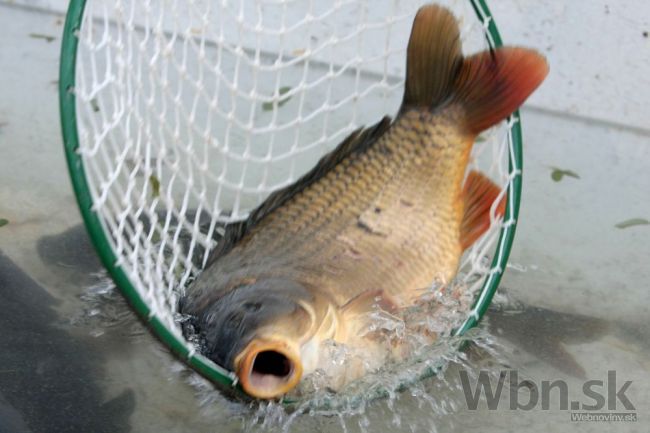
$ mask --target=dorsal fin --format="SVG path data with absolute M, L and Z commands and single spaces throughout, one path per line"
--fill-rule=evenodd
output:
M 438 5 L 432 4 L 420 8 L 415 16 L 407 49 L 406 77 L 403 103 L 403 107 L 422 107 L 435 108 L 444 104 L 452 94 L 454 81 L 462 65 L 463 58 L 461 47 L 460 33 L 456 19 L 449 10 Z
M 244 220 L 240 222 L 227 224 L 224 235 L 211 255 L 206 266 L 227 253 L 256 225 L 268 215 L 281 206 L 294 196 L 316 182 L 343 160 L 354 153 L 361 153 L 367 149 L 387 130 L 391 123 L 391 117 L 385 116 L 380 122 L 368 128 L 360 128 L 354 131 L 339 144 L 334 150 L 323 156 L 313 168 L 294 183 L 273 193 Z

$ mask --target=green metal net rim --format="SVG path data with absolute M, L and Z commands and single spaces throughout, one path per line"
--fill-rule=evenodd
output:
M 102 262 L 118 288 L 137 314 L 149 327 L 155 336 L 161 340 L 169 349 L 199 373 L 214 383 L 232 388 L 236 383 L 236 376 L 199 354 L 192 353 L 187 344 L 171 332 L 160 318 L 154 315 L 122 268 L 118 264 L 118 258 L 111 247 L 108 234 L 104 229 L 98 215 L 94 210 L 92 199 L 82 159 L 78 152 L 79 141 L 76 118 L 76 106 L 74 93 L 78 42 L 78 36 L 87 0 L 71 0 L 67 12 L 63 35 L 60 58 L 59 85 L 59 98 L 61 123 L 65 154 L 73 188 L 82 217 L 91 240 Z
M 121 267 L 109 240 L 110 234 L 105 231 L 98 214 L 93 208 L 93 202 L 82 159 L 78 152 L 79 142 L 76 117 L 75 86 L 78 37 L 87 0 L 71 0 L 68 7 L 61 46 L 59 80 L 59 102 L 64 149 L 73 188 L 83 220 L 92 242 L 102 262 L 118 288 L 136 313 L 148 326 L 154 335 L 182 360 L 207 379 L 226 388 L 235 389 L 239 395 L 245 395 L 237 383 L 236 376 L 205 357 L 191 350 L 186 342 L 173 333 L 151 310 Z M 508 189 L 505 216 L 507 223 L 501 229 L 489 273 L 478 294 L 468 318 L 454 333 L 460 335 L 477 325 L 487 310 L 503 275 L 513 243 L 520 204 L 523 154 L 521 124 L 518 110 L 508 119 L 511 125 L 509 129 L 510 138 L 509 167 L 511 178 Z M 485 24 L 487 41 L 491 48 L 501 47 L 502 40 L 485 0 L 469 0 L 477 16 Z M 285 399 L 284 403 L 291 404 L 298 402 Z M 433 369 L 426 377 L 437 373 Z

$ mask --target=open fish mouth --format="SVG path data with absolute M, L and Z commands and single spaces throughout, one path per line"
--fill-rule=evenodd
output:
M 246 393 L 256 398 L 265 399 L 271 399 L 279 397 L 287 393 L 298 384 L 302 376 L 303 369 L 299 354 L 283 341 L 257 340 L 250 342 L 237 358 L 235 362 L 237 375 L 240 383 Z

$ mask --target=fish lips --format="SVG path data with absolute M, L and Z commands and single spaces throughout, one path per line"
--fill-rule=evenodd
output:
M 183 327 L 186 338 L 198 338 L 201 352 L 216 363 L 231 371 L 235 369 L 234 360 L 255 337 L 259 329 L 284 316 L 290 315 L 300 308 L 299 302 L 310 302 L 314 298 L 305 287 L 294 281 L 279 278 L 257 279 L 254 283 L 241 285 L 223 294 L 200 311 L 193 314 Z
M 255 398 L 270 399 L 280 397 L 295 387 L 301 379 L 303 372 L 303 367 L 300 357 L 300 353 L 295 344 L 282 338 L 276 339 L 254 338 L 235 359 L 236 373 L 245 392 Z

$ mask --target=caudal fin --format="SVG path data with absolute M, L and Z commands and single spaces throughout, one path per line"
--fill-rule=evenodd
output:
M 419 10 L 414 21 L 407 51 L 407 68 L 403 108 L 424 107 L 433 110 L 460 105 L 465 115 L 465 127 L 470 134 L 477 134 L 504 119 L 521 105 L 525 100 L 541 83 L 548 73 L 548 66 L 544 57 L 535 51 L 523 48 L 503 47 L 490 52 L 486 51 L 467 57 L 462 56 L 460 34 L 456 20 L 450 11 L 437 5 L 428 5 Z

